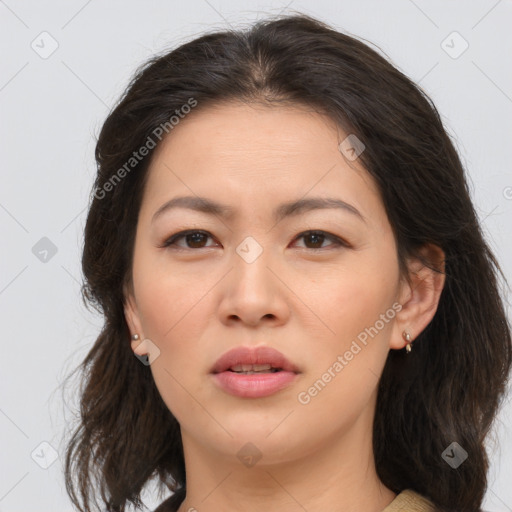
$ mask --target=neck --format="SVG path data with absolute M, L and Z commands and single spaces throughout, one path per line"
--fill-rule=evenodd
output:
M 246 466 L 235 456 L 209 449 L 191 439 L 182 428 L 182 432 L 187 478 L 187 495 L 177 512 L 203 510 L 209 512 L 224 512 L 232 510 L 242 510 L 249 512 L 278 509 L 282 512 L 296 512 L 301 509 L 311 512 L 329 511 L 352 512 L 381 512 L 397 495 L 382 484 L 375 469 L 370 432 L 364 431 L 363 425 L 371 425 L 367 418 L 359 417 L 348 432 L 333 432 L 331 438 L 322 440 L 322 444 L 301 452 L 300 456 L 292 458 L 286 453 L 279 458 L 276 453 L 277 447 L 264 453 L 274 453 L 273 459 L 264 456 L 251 467 Z

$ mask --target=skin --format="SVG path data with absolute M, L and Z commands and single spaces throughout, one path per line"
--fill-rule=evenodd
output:
M 130 345 L 137 355 L 160 352 L 149 367 L 161 396 L 181 426 L 187 476 L 187 496 L 178 511 L 277 510 L 283 512 L 337 510 L 348 512 L 381 512 L 397 495 L 381 483 L 375 470 L 372 446 L 372 429 L 378 382 L 389 350 L 402 349 L 406 343 L 401 333 L 407 328 L 413 341 L 428 324 L 436 311 L 445 276 L 408 259 L 410 283 L 400 274 L 394 237 L 374 181 L 358 162 L 345 159 L 337 146 L 347 135 L 328 118 L 303 107 L 278 107 L 233 102 L 196 109 L 175 127 L 154 153 L 138 220 L 134 254 L 132 287 L 126 289 L 125 315 L 131 331 L 141 337 Z M 294 385 L 266 398 L 241 398 L 230 395 L 215 386 L 209 369 L 224 352 L 239 345 L 276 347 L 302 371 Z M 374 324 L 396 302 L 402 308 L 307 405 L 299 402 L 297 396 L 312 386 L 364 330 Z M 275 222 L 270 212 L 284 201 L 325 196 L 340 198 L 357 209 L 366 220 L 341 209 L 313 210 Z M 233 218 L 226 219 L 182 208 L 168 211 L 152 222 L 153 213 L 167 200 L 182 195 L 203 196 L 235 208 Z M 253 237 L 264 250 L 256 260 L 249 264 L 235 250 L 247 236 Z M 170 236 L 188 228 L 207 231 L 209 236 L 175 241 L 179 247 L 161 247 Z M 252 468 L 242 463 L 236 454 L 250 441 L 262 456 Z M 345 240 L 349 246 L 337 245 L 333 239 L 298 236 L 311 228 Z M 442 267 L 443 253 L 438 247 L 426 246 L 423 254 Z

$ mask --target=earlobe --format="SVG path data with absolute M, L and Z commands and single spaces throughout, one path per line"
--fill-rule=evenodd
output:
M 131 339 L 131 347 L 133 352 L 138 355 L 146 355 L 149 351 L 146 345 L 146 341 L 145 339 L 141 340 L 141 337 L 137 334 L 132 334 Z
M 145 354 L 144 349 L 144 343 L 140 341 L 144 339 L 144 338 L 137 308 L 133 295 L 129 292 L 124 295 L 125 299 L 124 304 L 124 315 L 131 334 L 131 347 L 134 352 L 140 355 Z
M 412 343 L 431 321 L 436 312 L 445 282 L 444 252 L 437 246 L 430 243 L 421 248 L 419 256 L 408 261 L 408 280 L 404 280 L 401 288 L 399 300 L 402 308 L 396 316 L 390 343 L 390 349 L 403 349 L 408 343 Z

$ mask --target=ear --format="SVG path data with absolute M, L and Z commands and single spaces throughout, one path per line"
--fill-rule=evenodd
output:
M 428 325 L 436 313 L 439 301 L 445 282 L 445 255 L 441 248 L 433 244 L 426 244 L 421 248 L 419 257 L 409 259 L 407 263 L 408 271 L 408 278 L 403 278 L 400 286 L 399 301 L 402 308 L 396 315 L 389 347 L 395 349 L 403 349 L 408 342 L 403 337 L 402 332 L 408 331 L 413 342 Z
M 124 310 L 125 318 L 129 328 L 131 335 L 138 334 L 139 338 L 138 340 L 131 339 L 131 347 L 134 352 L 135 353 L 142 356 L 147 354 L 148 350 L 145 344 L 145 338 L 142 327 L 139 314 L 132 287 L 127 285 L 123 288 L 124 298 Z

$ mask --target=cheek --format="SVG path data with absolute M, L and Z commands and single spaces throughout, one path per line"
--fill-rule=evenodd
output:
M 206 310 L 206 301 L 201 301 L 207 291 L 201 286 L 196 287 L 177 278 L 154 275 L 154 279 L 147 278 L 139 282 L 138 293 L 142 327 L 146 338 L 150 339 L 159 349 L 159 355 L 150 366 L 155 384 L 165 404 L 180 423 L 191 417 L 200 417 L 204 413 L 193 398 L 201 396 L 201 387 L 205 384 L 198 376 L 205 368 L 200 367 L 201 355 L 198 341 L 202 339 L 206 328 L 205 321 L 208 317 Z
M 155 267 L 147 266 L 144 273 L 134 274 L 134 284 L 138 300 L 139 313 L 144 336 L 149 339 L 158 347 L 159 355 L 150 366 L 154 381 L 162 398 L 171 412 L 180 420 L 183 415 L 191 414 L 193 406 L 191 396 L 201 396 L 201 381 L 198 377 L 201 372 L 207 373 L 207 367 L 202 367 L 202 358 L 198 342 L 203 339 L 207 328 L 206 323 L 209 316 L 206 310 L 208 304 L 205 295 L 213 284 L 195 279 L 188 274 L 186 279 L 181 273 L 162 273 L 155 270 Z
M 312 356 L 309 364 L 307 374 L 300 387 L 299 410 L 304 410 L 310 417 L 314 416 L 325 417 L 326 411 L 338 418 L 332 421 L 341 421 L 352 422 L 373 397 L 389 350 L 388 340 L 395 315 L 393 290 L 394 282 L 390 277 L 391 271 L 387 273 L 366 267 L 364 271 L 338 273 L 339 283 L 327 280 L 322 293 L 317 295 L 317 305 L 323 304 L 322 318 L 330 330 L 324 330 L 324 335 L 314 340 L 316 346 L 313 351 L 311 346 L 306 347 Z
M 168 264 L 162 264 L 161 259 L 143 253 L 135 258 L 133 276 L 142 327 L 146 337 L 165 344 L 183 329 L 183 325 L 187 324 L 188 335 L 191 339 L 195 338 L 194 328 L 200 327 L 197 320 L 204 316 L 205 295 L 214 284 L 212 275 L 209 279 L 200 279 L 194 272 L 182 271 L 178 268 L 173 268 Z
M 167 366 L 173 371 L 186 372 L 194 369 L 197 374 L 198 351 L 197 342 L 203 338 L 206 327 L 205 322 L 209 316 L 206 309 L 207 303 L 204 299 L 205 292 L 187 293 L 174 285 L 169 288 L 159 282 L 159 289 L 155 286 L 147 289 L 148 294 L 140 293 L 141 303 L 140 311 L 145 336 L 153 341 L 159 348 Z
M 322 278 L 317 278 L 314 285 L 307 295 L 310 301 L 311 307 L 330 329 L 333 336 L 327 336 L 325 340 L 335 338 L 342 346 L 355 337 L 366 328 L 372 326 L 391 308 L 395 298 L 396 285 L 398 278 L 397 266 L 392 257 L 386 262 L 384 255 L 380 258 L 359 257 L 355 257 L 345 265 L 341 265 L 336 269 L 326 269 L 325 274 Z M 386 326 L 383 330 L 389 329 L 389 322 Z

